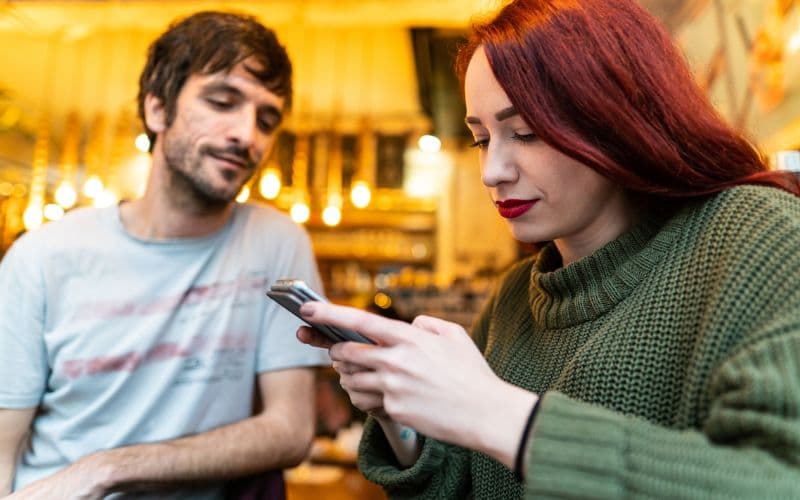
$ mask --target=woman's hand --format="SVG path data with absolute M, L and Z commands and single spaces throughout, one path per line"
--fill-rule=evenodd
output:
M 430 437 L 490 453 L 505 462 L 512 462 L 521 431 L 536 395 L 510 385 L 496 376 L 463 328 L 457 324 L 421 315 L 411 324 L 385 318 L 356 309 L 317 302 L 304 305 L 301 311 L 304 317 L 319 322 L 352 329 L 375 341 L 376 345 L 343 342 L 330 346 L 330 354 L 341 376 L 341 385 L 352 397 L 358 395 L 360 405 L 382 406 L 389 417 Z M 494 424 L 495 431 L 486 430 Z
M 383 410 L 382 394 L 378 393 L 372 393 L 349 389 L 341 381 L 342 377 L 348 377 L 362 371 L 369 370 L 366 368 L 349 362 L 333 360 L 332 366 L 340 376 L 340 383 L 347 393 L 351 402 L 355 407 L 364 412 L 369 413 L 380 419 L 388 420 L 389 418 Z M 315 347 L 329 349 L 335 344 L 324 335 L 310 327 L 303 326 L 298 329 L 297 338 L 302 342 Z
M 328 337 L 308 326 L 301 326 L 297 331 L 296 335 L 299 341 L 317 348 L 329 349 L 334 344 Z

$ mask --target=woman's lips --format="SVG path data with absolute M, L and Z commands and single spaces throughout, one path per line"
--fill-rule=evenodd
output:
M 503 218 L 512 219 L 520 216 L 533 207 L 537 200 L 527 200 L 507 199 L 509 200 L 495 201 L 499 213 Z

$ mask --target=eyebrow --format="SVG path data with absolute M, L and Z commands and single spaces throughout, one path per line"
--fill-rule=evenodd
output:
M 520 113 L 512 105 L 495 113 L 495 117 L 497 121 L 502 121 L 514 116 L 518 115 Z M 481 124 L 481 120 L 479 118 L 471 116 L 467 116 L 465 119 L 465 123 L 470 124 Z
M 221 92 L 224 93 L 242 96 L 243 94 L 239 89 L 223 81 L 209 83 L 202 87 L 202 93 L 207 95 Z

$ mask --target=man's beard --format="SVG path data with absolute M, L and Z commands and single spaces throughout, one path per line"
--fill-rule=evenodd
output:
M 223 151 L 218 151 L 208 146 L 200 147 L 194 154 L 190 146 L 180 141 L 172 141 L 165 137 L 164 150 L 164 155 L 169 173 L 169 191 L 174 204 L 182 208 L 189 208 L 199 213 L 214 213 L 222 211 L 230 205 L 238 194 L 243 184 L 249 180 L 250 176 L 246 177 L 235 189 L 215 187 L 203 174 L 201 166 L 203 159 L 213 152 L 223 153 L 241 158 L 251 170 L 252 175 L 254 165 L 245 149 L 234 146 L 227 148 Z M 229 175 L 226 171 L 223 175 Z

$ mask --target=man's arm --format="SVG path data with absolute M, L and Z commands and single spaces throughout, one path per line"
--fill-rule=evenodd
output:
M 15 471 L 16 459 L 24 443 L 30 427 L 36 408 L 28 408 L 24 409 L 0 409 L 0 497 L 7 495 L 11 492 Z
M 101 498 L 109 492 L 172 487 L 184 482 L 193 483 L 204 481 L 224 480 L 252 474 L 268 469 L 289 467 L 297 464 L 305 457 L 313 437 L 315 417 L 313 406 L 313 388 L 314 372 L 310 369 L 288 369 L 258 375 L 258 384 L 264 405 L 263 411 L 250 418 L 200 434 L 157 443 L 128 446 L 95 453 L 79 460 L 53 476 L 32 484 L 21 491 L 36 499 L 40 493 L 65 490 L 89 498 Z

